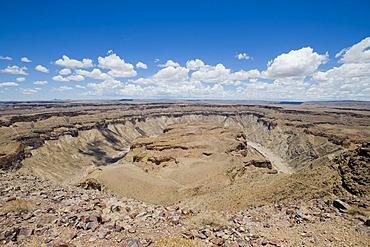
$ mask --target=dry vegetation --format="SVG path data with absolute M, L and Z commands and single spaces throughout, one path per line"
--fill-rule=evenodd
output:
M 196 239 L 196 240 L 187 239 L 181 238 L 166 238 L 166 239 L 158 241 L 156 245 L 158 247 L 204 247 L 208 246 L 208 245 L 201 241 Z
M 34 202 L 33 202 L 29 200 L 19 199 L 15 199 L 15 198 L 11 200 L 6 202 L 4 206 L 0 209 L 3 213 L 7 213 L 12 212 L 18 214 L 19 214 L 31 211 L 33 208 L 34 210 Z

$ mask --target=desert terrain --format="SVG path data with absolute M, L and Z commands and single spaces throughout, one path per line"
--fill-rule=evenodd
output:
M 0 102 L 0 185 L 1 189 L 0 214 L 0 244 L 11 246 L 236 246 L 368 246 L 370 236 L 370 102 L 310 102 L 298 104 L 258 102 L 175 101 L 122 101 Z

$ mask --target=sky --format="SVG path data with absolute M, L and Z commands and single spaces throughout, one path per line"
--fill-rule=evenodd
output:
M 68 0 L 60 1 L 0 0 L 0 101 L 88 99 L 188 99 L 312 101 L 323 100 L 370 100 L 370 0 L 287 1 L 248 1 L 244 0 L 210 1 L 144 1 L 111 0 L 99 1 Z

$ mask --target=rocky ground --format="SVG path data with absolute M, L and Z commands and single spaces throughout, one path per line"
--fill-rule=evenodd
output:
M 249 246 L 368 246 L 370 235 L 370 201 L 347 198 L 328 200 L 316 200 L 295 202 L 258 207 L 236 212 L 196 211 L 189 208 L 181 208 L 174 206 L 167 207 L 143 203 L 131 199 L 119 198 L 97 190 L 88 190 L 84 188 L 100 189 L 92 182 L 78 186 L 61 186 L 34 176 L 19 173 L 1 172 L 0 231 L 0 244 L 9 246 L 131 246 Z

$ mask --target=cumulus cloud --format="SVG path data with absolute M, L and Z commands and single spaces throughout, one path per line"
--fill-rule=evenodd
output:
M 166 86 L 156 85 L 151 85 L 147 86 L 143 85 L 136 85 L 128 83 L 123 83 L 117 80 L 107 80 L 101 83 L 90 83 L 86 86 L 92 90 L 83 95 L 90 95 L 99 96 L 103 95 L 118 96 L 127 96 L 145 98 L 159 98 L 163 97 L 186 98 L 221 98 L 230 97 L 231 94 L 228 94 L 220 84 L 216 84 L 212 86 L 204 85 L 199 82 L 191 82 L 180 84 L 166 84 Z
M 79 61 L 75 59 L 70 59 L 68 56 L 64 55 L 63 54 L 62 58 L 55 61 L 55 64 L 58 65 L 71 68 L 86 68 L 93 67 L 93 61 L 90 59 L 85 58 L 81 61 Z
M 34 81 L 33 84 L 38 85 L 46 85 L 49 83 L 46 81 Z
M 65 69 L 61 69 L 59 72 L 60 75 L 67 75 L 71 74 L 71 70 L 68 68 L 63 68 Z
M 335 58 L 341 57 L 340 62 L 345 63 L 369 63 L 370 61 L 370 37 L 367 37 L 360 42 L 352 46 L 353 47 L 343 49 L 343 50 L 336 54 Z
M 319 95 L 324 99 L 347 99 L 368 100 L 370 93 L 370 61 L 368 62 L 366 58 L 367 54 L 365 49 L 362 49 L 362 54 L 356 51 L 356 59 L 353 54 L 345 59 L 343 64 L 337 67 L 334 67 L 325 71 L 316 73 L 312 76 L 312 80 L 318 84 L 313 84 L 307 93 Z M 356 44 L 341 55 L 343 59 L 346 55 L 346 52 L 355 50 L 360 46 Z M 351 48 L 355 47 L 355 49 Z
M 12 60 L 12 58 L 8 56 L 0 56 L 0 60 L 10 60 L 8 61 Z
M 191 60 L 187 61 L 186 66 L 189 70 L 197 70 L 197 69 L 205 67 L 205 65 L 203 61 L 199 59 L 194 59 L 196 60 Z
M 41 65 L 37 65 L 35 68 L 36 70 L 40 72 L 46 73 L 50 72 L 48 71 L 50 70 L 45 67 Z
M 59 92 L 68 91 L 74 89 L 72 87 L 64 86 L 60 86 L 62 87 L 52 88 L 51 92 L 52 91 Z
M 179 83 L 187 81 L 188 77 L 188 74 L 189 70 L 183 67 L 176 67 L 170 66 L 164 68 L 159 71 L 152 77 L 153 81 L 159 84 L 166 83 Z
M 159 64 L 158 67 L 165 67 L 163 68 L 167 67 L 171 67 L 170 66 L 174 67 L 178 67 L 180 66 L 179 63 L 175 62 L 171 60 L 169 60 L 164 64 Z
M 26 80 L 26 78 L 24 77 L 20 77 L 16 78 L 16 81 L 18 82 L 22 82 Z
M 230 75 L 232 80 L 236 80 L 240 81 L 247 80 L 251 78 L 256 78 L 260 77 L 260 73 L 257 69 L 253 69 L 253 70 L 246 71 L 242 70 L 236 72 Z
M 123 96 L 142 95 L 143 91 L 143 90 L 140 85 L 135 85 L 127 83 L 122 83 L 121 81 L 113 79 L 109 79 L 111 80 L 106 80 L 100 83 L 91 83 L 87 84 L 87 87 L 93 90 L 86 93 L 84 94 L 89 95 L 96 95 Z
M 84 76 L 95 79 L 100 79 L 105 80 L 113 78 L 109 75 L 105 73 L 104 73 L 99 69 L 94 69 L 90 72 L 85 70 L 76 70 L 76 74 Z
M 248 99 L 257 100 L 262 100 L 260 99 L 269 100 L 302 100 L 306 93 L 306 87 L 310 84 L 302 78 L 298 80 L 294 78 L 283 78 L 281 79 L 277 79 L 271 82 L 266 81 L 262 81 L 259 79 L 254 79 L 249 82 L 242 87 L 239 87 L 236 89 L 235 96 L 242 99 L 248 97 Z
M 245 71 L 239 71 L 239 73 L 232 73 L 231 70 L 226 68 L 221 64 L 215 66 L 205 65 L 203 61 L 199 60 L 189 60 L 186 67 L 178 66 L 172 66 L 164 67 L 152 76 L 135 80 L 130 80 L 125 83 L 118 80 L 106 80 L 101 83 L 90 83 L 86 86 L 91 90 L 85 95 L 98 95 L 134 96 L 142 98 L 172 97 L 175 98 L 234 98 L 234 92 L 230 90 L 225 90 L 222 84 L 231 85 L 240 85 L 240 82 L 235 80 L 245 80 L 249 78 L 253 78 L 260 75 L 259 70 Z M 193 79 L 190 74 L 194 69 L 196 72 L 201 70 L 204 76 Z M 212 81 L 213 85 L 208 85 L 206 81 Z
M 14 82 L 2 82 L 1 84 L 0 82 L 0 87 L 17 86 L 18 86 L 20 85 Z
M 29 63 L 32 62 L 29 58 L 25 57 L 22 57 L 21 60 L 23 62 Z
M 43 89 L 40 88 L 22 88 L 18 90 L 23 94 L 28 95 L 32 94 L 37 93 Z
M 252 58 L 246 53 L 240 53 L 235 56 L 235 57 L 240 60 L 248 60 Z
M 262 73 L 263 77 L 272 79 L 276 78 L 299 77 L 305 77 L 313 74 L 318 68 L 321 64 L 325 64 L 328 60 L 328 54 L 321 55 L 313 51 L 313 49 L 309 47 L 305 47 L 298 50 L 293 50 L 286 54 L 282 54 L 277 57 L 273 60 L 269 62 L 267 70 Z
M 66 77 L 60 76 L 62 75 L 58 75 L 51 78 L 53 79 L 51 80 L 63 82 L 76 81 L 83 81 L 85 78 L 81 75 L 71 75 Z
M 312 76 L 312 81 L 316 82 L 307 90 L 307 94 L 317 98 L 326 99 L 344 99 L 365 100 L 369 100 L 370 90 L 370 54 L 369 50 L 370 44 L 370 38 L 366 38 L 349 48 L 344 49 L 335 55 L 340 59 L 341 65 L 327 70 L 328 71 L 319 71 Z
M 183 83 L 187 83 L 189 78 L 188 75 L 189 70 L 187 68 L 181 67 L 182 66 L 178 67 L 169 66 L 162 69 L 152 76 L 147 78 L 140 78 L 131 82 L 134 82 L 138 84 L 150 84 L 167 85 L 171 84 L 172 85 L 178 85 Z
M 226 68 L 223 64 L 218 64 L 215 66 L 208 66 L 202 67 L 198 70 L 193 73 L 192 74 L 192 79 L 195 80 L 199 81 L 208 82 L 218 83 L 224 81 L 230 80 L 231 70 Z
M 147 69 L 148 68 L 146 64 L 142 62 L 139 61 L 136 65 L 136 68 Z
M 142 62 L 131 65 L 110 50 L 105 57 L 99 57 L 97 67 L 90 69 L 85 69 L 94 65 L 91 59 L 79 61 L 65 56 L 54 63 L 66 67 L 61 69 L 52 79 L 56 81 L 66 82 L 71 81 L 82 81 L 88 78 L 103 80 L 98 83 L 90 83 L 86 85 L 75 85 L 71 87 L 56 87 L 51 90 L 55 92 L 77 89 L 85 95 L 106 96 L 125 96 L 141 98 L 197 98 L 288 100 L 339 100 L 343 99 L 368 100 L 370 93 L 370 38 L 366 38 L 356 44 L 337 53 L 336 57 L 340 63 L 335 67 L 323 70 L 319 66 L 328 62 L 329 54 L 319 54 L 310 47 L 306 47 L 281 54 L 269 62 L 265 71 L 255 69 L 234 71 L 221 63 L 214 65 L 207 64 L 200 59 L 188 60 L 184 66 L 172 60 L 168 60 L 165 64 L 159 64 L 157 70 L 151 76 L 120 81 L 120 77 L 125 78 L 137 76 L 135 69 L 147 69 L 147 65 Z M 21 74 L 26 74 L 27 67 L 20 67 L 13 65 L 1 70 L 2 73 Z M 18 77 L 16 82 L 6 82 L 0 83 L 0 87 L 18 86 L 17 82 L 25 81 L 25 77 Z M 38 89 L 18 89 L 19 92 L 28 94 L 35 93 Z M 252 59 L 245 53 L 241 53 L 235 56 L 239 59 Z M 46 85 L 48 81 L 33 81 L 34 85 Z
M 243 81 L 260 76 L 260 72 L 257 70 L 246 71 L 242 70 L 235 73 L 221 64 L 217 64 L 216 66 L 207 65 L 200 59 L 186 61 L 186 68 L 179 65 L 164 67 L 152 76 L 129 81 L 137 84 L 146 85 L 150 84 L 173 89 L 173 86 L 180 86 L 187 85 L 185 86 L 196 85 L 202 85 L 202 83 L 210 83 L 228 85 L 240 85 Z M 168 65 L 173 63 L 171 61 Z
M 11 66 L 6 66 L 8 67 L 0 71 L 3 73 L 15 74 L 22 75 L 28 75 L 28 73 L 24 70 L 27 70 L 27 67 L 23 66 L 24 67 L 19 67 L 15 65 Z
M 134 69 L 133 65 L 129 63 L 127 63 L 117 55 L 114 53 L 109 53 L 109 55 L 103 58 L 104 57 L 98 57 L 98 66 L 101 68 L 110 70 L 108 73 L 110 76 L 115 78 L 118 77 L 126 78 L 127 77 L 133 77 L 137 75 L 137 73 Z

